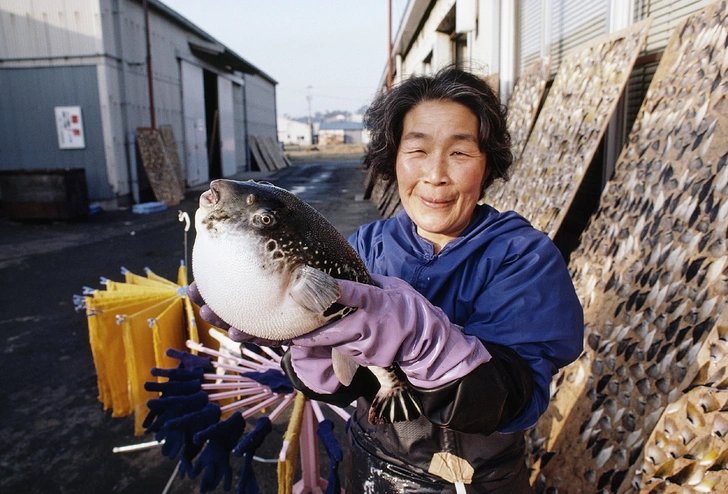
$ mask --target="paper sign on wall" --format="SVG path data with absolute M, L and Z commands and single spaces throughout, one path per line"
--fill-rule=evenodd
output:
M 59 149 L 81 149 L 85 148 L 85 142 L 81 112 L 81 106 L 66 106 L 62 107 L 54 107 L 57 130 Z

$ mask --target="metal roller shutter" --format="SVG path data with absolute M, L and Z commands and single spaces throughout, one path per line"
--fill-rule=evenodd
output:
M 659 57 L 666 46 L 676 27 L 688 16 L 712 4 L 715 0 L 637 0 L 635 4 L 634 21 L 638 21 L 652 16 L 653 21 L 641 56 L 638 60 L 628 83 L 627 132 L 631 128 L 659 63 Z
M 534 62 L 540 58 L 541 54 L 542 9 L 541 0 L 525 0 L 520 3 L 517 15 L 518 63 L 518 73 L 519 75 Z
M 599 37 L 607 34 L 608 0 L 584 2 L 576 2 L 568 0 L 552 0 L 551 19 L 552 26 L 551 39 L 551 55 L 552 59 L 551 72 L 552 78 L 556 74 L 564 56 L 577 47 L 582 46 Z
M 687 16 L 714 3 L 714 0 L 642 0 L 635 3 L 635 19 L 639 20 L 649 17 L 653 18 L 652 26 L 648 34 L 644 52 L 651 53 L 662 51 L 666 46 L 676 26 Z

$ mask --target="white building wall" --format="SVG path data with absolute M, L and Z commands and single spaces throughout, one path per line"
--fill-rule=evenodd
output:
M 424 62 L 432 53 L 431 64 L 431 70 L 435 71 L 454 60 L 449 35 L 436 31 L 439 25 L 455 4 L 456 0 L 437 0 L 421 31 L 416 35 L 411 48 L 402 61 L 401 71 L 397 70 L 397 82 L 413 74 L 422 74 L 426 72 Z
M 477 6 L 477 28 L 472 37 L 473 43 L 472 50 L 474 62 L 474 69 L 480 68 L 486 75 L 499 73 L 500 67 L 500 0 L 479 0 Z
M 218 77 L 219 133 L 220 137 L 222 177 L 229 177 L 233 175 L 237 172 L 236 159 L 235 126 L 234 117 L 233 92 L 232 82 L 224 78 Z
M 287 144 L 302 145 L 307 146 L 312 144 L 311 131 L 311 127 L 306 123 L 300 122 L 282 117 L 277 117 L 278 141 Z
M 445 18 L 457 5 L 457 0 L 436 0 L 420 31 L 415 33 L 408 51 L 402 52 L 407 49 L 406 44 L 399 46 L 400 50 L 395 53 L 395 65 L 394 83 L 398 82 L 414 74 L 422 74 L 434 72 L 452 63 L 455 59 L 453 34 L 436 31 Z M 484 75 L 494 74 L 500 72 L 501 58 L 500 48 L 502 0 L 476 0 L 474 10 L 469 5 L 469 10 L 473 11 L 477 21 L 468 23 L 474 29 L 461 35 L 468 37 L 469 46 L 468 51 L 472 59 L 471 70 Z
M 184 154 L 187 165 L 184 175 L 189 185 L 196 185 L 206 182 L 209 178 L 209 167 L 207 153 L 207 137 L 205 114 L 205 106 L 203 84 L 203 73 L 201 68 L 189 62 L 181 61 L 181 68 L 184 96 L 183 100 L 184 106 L 184 144 L 181 148 Z

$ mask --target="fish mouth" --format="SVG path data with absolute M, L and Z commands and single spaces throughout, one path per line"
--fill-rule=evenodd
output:
M 220 197 L 219 184 L 215 181 L 210 182 L 210 189 L 203 193 L 200 197 L 200 207 L 214 207 L 220 201 Z

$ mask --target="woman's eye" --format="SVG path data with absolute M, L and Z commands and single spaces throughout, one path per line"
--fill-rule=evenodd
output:
M 457 156 L 467 157 L 476 156 L 478 152 L 473 151 L 457 150 L 452 152 L 452 155 Z

